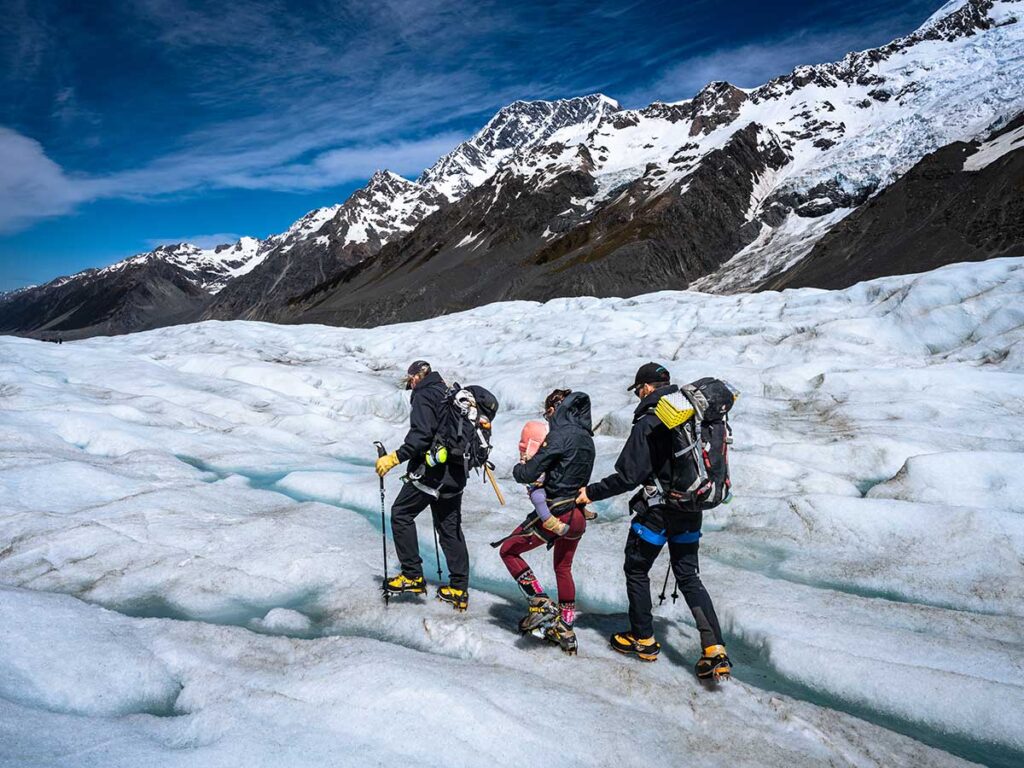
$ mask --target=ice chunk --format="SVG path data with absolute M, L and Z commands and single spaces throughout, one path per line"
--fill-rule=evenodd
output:
M 253 628 L 271 634 L 276 634 L 298 636 L 305 636 L 309 634 L 312 628 L 311 619 L 300 612 L 284 608 L 273 608 L 261 619 L 254 619 L 249 623 Z
M 953 506 L 1004 509 L 1016 512 L 1024 512 L 1024 452 L 963 451 L 935 453 L 910 457 L 896 475 L 890 480 L 875 486 L 868 492 L 871 497 L 922 501 Z
M 170 712 L 181 689 L 180 683 L 143 643 L 136 639 L 135 627 L 131 620 L 100 608 L 84 608 L 73 598 L 34 594 L 30 591 L 0 587 L 0 696 L 22 704 L 52 711 L 95 716 L 121 716 L 136 713 L 166 714 Z

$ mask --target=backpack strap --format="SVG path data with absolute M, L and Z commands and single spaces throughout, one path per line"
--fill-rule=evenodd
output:
M 697 424 L 703 422 L 708 406 L 708 401 L 698 389 L 694 388 L 689 385 L 686 385 L 678 389 L 686 398 L 694 409 Z
M 704 463 L 701 442 L 702 437 L 700 433 L 701 427 L 701 421 L 697 420 L 696 413 L 694 419 L 689 423 L 693 425 L 693 431 L 692 440 L 686 447 L 683 452 L 689 451 L 697 467 L 697 471 L 698 477 L 691 488 L 687 489 L 689 492 L 695 490 L 705 483 L 708 478 L 707 469 Z M 689 439 L 685 432 L 686 423 L 679 428 L 683 431 L 684 439 Z

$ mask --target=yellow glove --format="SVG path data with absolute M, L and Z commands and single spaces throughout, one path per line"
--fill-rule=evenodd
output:
M 570 526 L 562 522 L 556 517 L 553 515 L 547 519 L 543 521 L 542 526 L 544 529 L 560 537 L 568 533 Z
M 382 478 L 391 470 L 397 466 L 400 462 L 397 456 L 397 453 L 393 451 L 377 459 L 375 467 L 377 474 Z

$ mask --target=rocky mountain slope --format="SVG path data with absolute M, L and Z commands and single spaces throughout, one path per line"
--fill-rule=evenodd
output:
M 158 247 L 153 251 L 137 255 L 102 269 L 94 269 L 0 296 L 0 333 L 25 333 L 40 336 L 76 338 L 100 334 L 117 334 L 194 321 L 217 293 L 233 280 L 252 270 L 263 256 L 261 241 L 246 237 L 235 243 L 204 249 L 187 243 Z
M 659 195 L 650 194 L 662 181 L 656 171 L 629 184 L 611 202 L 592 212 L 577 202 L 597 192 L 589 153 L 568 154 L 526 176 L 509 169 L 501 172 L 446 210 L 428 218 L 412 235 L 383 249 L 378 258 L 361 263 L 292 304 L 300 321 L 368 325 L 436 314 L 438 306 L 450 312 L 508 298 L 545 299 L 560 295 L 635 294 L 659 288 L 684 287 L 688 281 L 715 268 L 754 236 L 744 225 L 745 204 L 754 189 L 753 176 L 778 170 L 788 159 L 777 137 L 754 123 L 733 135 L 724 147 L 712 151 L 686 178 L 686 184 L 672 184 Z M 564 234 L 553 236 L 552 227 L 565 226 Z
M 258 267 L 234 281 L 213 301 L 204 314 L 207 319 L 242 319 L 276 320 L 290 298 L 300 295 L 344 268 L 360 262 L 376 254 L 385 243 L 414 229 L 425 217 L 446 202 L 445 198 L 430 188 L 405 179 L 391 172 L 379 171 L 372 177 L 367 186 L 355 192 L 341 205 L 312 212 L 283 234 L 271 237 L 264 244 L 265 255 Z
M 751 90 L 716 81 L 689 100 L 626 110 L 601 94 L 555 101 L 519 101 L 502 108 L 478 133 L 441 158 L 414 182 L 382 170 L 344 203 L 312 211 L 285 232 L 262 241 L 246 240 L 221 255 L 179 245 L 173 254 L 157 251 L 122 263 L 176 265 L 203 294 L 179 317 L 337 323 L 371 323 L 418 318 L 506 298 L 542 299 L 560 295 L 631 295 L 672 287 L 727 292 L 785 283 L 809 253 L 816 264 L 871 209 L 875 219 L 914 182 L 922 159 L 956 145 L 984 140 L 1024 110 L 1024 1 L 958 0 L 947 4 L 915 32 L 879 48 L 852 53 L 837 62 L 802 67 Z M 45 297 L 65 284 L 58 281 L 34 290 L 40 315 L 27 326 L 21 296 L 0 298 L 0 328 L 22 331 L 69 325 L 65 313 L 48 311 Z M 1009 219 L 996 217 L 989 241 L 1013 242 Z M 913 267 L 879 256 L 865 275 Z M 1014 164 L 979 174 L 1005 173 L 1007 201 L 1012 204 Z M 96 270 L 69 279 L 87 291 L 97 291 Z M 96 326 L 106 321 L 78 315 L 75 322 Z M 835 229 L 854 211 L 863 212 L 844 229 Z M 863 262 L 852 249 L 835 258 Z M 962 257 L 1001 252 L 987 246 Z M 876 226 L 864 247 L 882 237 Z M 941 259 L 957 259 L 952 243 Z
M 0 301 L 0 333 L 20 333 L 45 338 L 77 338 L 98 335 L 113 335 L 193 321 L 211 300 L 211 295 L 196 283 L 192 272 L 163 259 L 154 258 L 125 264 L 117 269 L 93 270 L 9 295 Z

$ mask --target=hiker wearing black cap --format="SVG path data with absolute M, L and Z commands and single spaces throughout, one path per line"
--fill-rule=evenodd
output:
M 645 661 L 655 661 L 661 648 L 654 636 L 649 572 L 665 544 L 669 547 L 671 566 L 679 586 L 696 621 L 703 653 L 697 664 L 697 675 L 703 678 L 727 675 L 731 665 L 726 655 L 718 620 L 710 597 L 700 580 L 698 557 L 702 512 L 698 503 L 678 503 L 665 497 L 662 490 L 671 486 L 673 457 L 676 452 L 673 433 L 654 412 L 661 397 L 679 392 L 679 388 L 671 383 L 669 371 L 657 362 L 641 365 L 629 390 L 635 392 L 640 402 L 634 413 L 632 430 L 615 464 L 614 473 L 579 490 L 578 503 L 585 504 L 643 488 L 629 503 L 635 515 L 626 543 L 624 568 L 629 606 L 630 629 L 612 636 L 609 642 L 619 652 L 635 655 Z
M 459 462 L 443 463 L 428 460 L 427 454 L 432 449 L 445 407 L 448 388 L 441 376 L 425 361 L 419 360 L 409 366 L 405 380 L 407 389 L 412 389 L 410 427 L 403 443 L 397 450 L 379 457 L 375 470 L 382 477 L 401 462 L 408 462 L 406 481 L 392 507 L 391 520 L 393 537 L 402 572 L 386 582 L 386 590 L 394 594 L 406 592 L 423 595 L 426 590 L 415 522 L 416 517 L 429 506 L 450 575 L 450 583 L 439 588 L 437 597 L 463 611 L 468 605 L 469 556 L 461 525 L 461 500 L 467 477 L 463 467 Z

